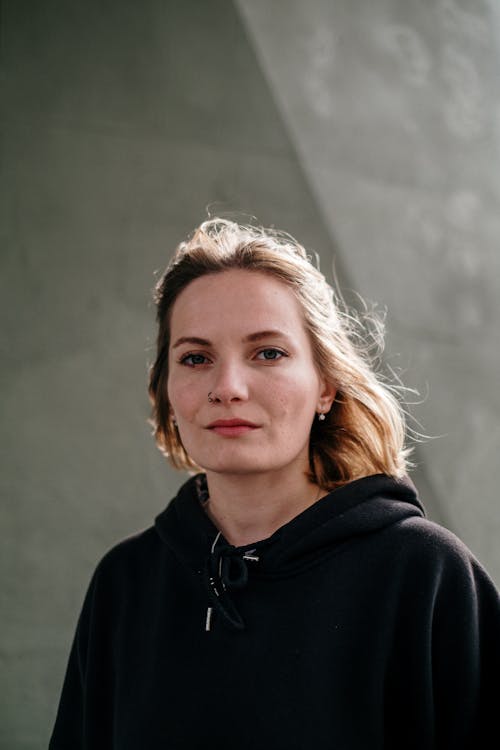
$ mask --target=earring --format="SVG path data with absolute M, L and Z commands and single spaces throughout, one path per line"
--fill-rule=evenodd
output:
M 325 414 L 322 412 L 321 411 L 318 415 L 318 421 L 324 421 L 326 418 Z

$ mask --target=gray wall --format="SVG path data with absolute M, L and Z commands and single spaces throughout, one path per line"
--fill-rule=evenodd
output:
M 347 281 L 366 298 L 388 306 L 388 361 L 403 372 L 404 381 L 418 388 L 424 401 L 415 413 L 432 439 L 419 446 L 417 483 L 433 516 L 457 533 L 500 582 L 500 518 L 494 469 L 500 450 L 500 253 L 498 247 L 500 232 L 500 111 L 497 88 L 500 69 L 500 5 L 494 0 L 412 0 L 403 3 L 399 0 L 236 0 L 330 237 L 335 234 L 337 252 L 347 273 Z
M 491 461 L 498 447 L 498 354 L 490 342 L 499 316 L 496 300 L 496 153 L 485 133 L 499 132 L 493 80 L 498 73 L 497 32 L 482 4 L 465 57 L 481 67 L 480 135 L 449 134 L 445 92 L 459 63 L 435 82 L 410 32 L 438 59 L 453 29 L 433 23 L 438 3 L 414 3 L 417 13 L 397 3 L 310 3 L 308 16 L 299 2 L 230 2 L 226 0 L 63 1 L 7 0 L 2 6 L 3 164 L 1 194 L 2 406 L 3 445 L 2 496 L 0 748 L 31 750 L 47 745 L 72 636 L 85 588 L 97 561 L 115 541 L 149 524 L 183 478 L 169 470 L 155 447 L 148 428 L 147 367 L 153 356 L 154 316 L 150 292 L 174 245 L 207 214 L 236 210 L 286 229 L 320 254 L 326 270 L 334 255 L 342 280 L 389 307 L 390 348 L 408 371 L 407 380 L 420 386 L 429 381 L 429 399 L 418 413 L 429 432 L 448 434 L 422 448 L 416 477 L 432 516 L 448 523 L 500 579 L 500 560 L 494 543 L 499 524 Z M 337 40 L 333 61 L 329 38 Z

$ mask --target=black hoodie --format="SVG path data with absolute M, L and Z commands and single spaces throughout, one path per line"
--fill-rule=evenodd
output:
M 378 475 L 360 479 L 328 494 L 264 540 L 242 547 L 229 546 L 201 507 L 207 492 L 203 474 L 189 480 L 150 528 L 114 546 L 99 563 L 90 582 L 74 638 L 50 750 L 211 750 L 268 750 L 408 750 L 484 748 L 498 745 L 497 711 L 500 706 L 500 597 L 486 572 L 458 538 L 426 518 L 411 482 Z

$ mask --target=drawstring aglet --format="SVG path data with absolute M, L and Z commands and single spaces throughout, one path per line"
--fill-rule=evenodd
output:
M 246 560 L 250 561 L 255 562 L 259 561 L 259 557 L 255 555 L 252 555 L 248 553 L 244 555 L 243 554 L 243 559 Z
M 213 611 L 212 607 L 208 607 L 207 610 L 206 619 L 206 623 L 205 628 L 206 632 L 210 631 L 211 626 L 211 622 L 212 612 Z

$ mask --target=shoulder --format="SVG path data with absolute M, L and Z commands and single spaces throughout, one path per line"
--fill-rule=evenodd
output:
M 135 557 L 149 551 L 156 546 L 159 540 L 153 525 L 137 531 L 118 541 L 111 547 L 107 551 L 102 557 L 100 562 L 106 565 L 112 564 L 116 561 Z
M 136 532 L 116 543 L 104 553 L 97 563 L 92 576 L 91 585 L 114 585 L 123 580 L 133 581 L 136 577 L 142 577 L 153 566 L 157 564 L 159 558 L 164 552 L 164 547 L 153 525 L 145 529 Z
M 391 541 L 396 550 L 400 549 L 410 554 L 426 554 L 435 559 L 464 560 L 475 560 L 472 552 L 456 534 L 439 524 L 421 516 L 411 516 L 400 520 L 383 531 Z
M 161 562 L 166 551 L 153 526 L 149 527 L 121 540 L 112 546 L 98 561 L 87 585 L 79 620 L 79 631 L 83 634 L 93 627 L 101 628 L 103 622 L 111 622 L 120 617 L 126 607 L 146 596 L 155 579 L 165 569 Z
M 422 517 L 411 517 L 398 522 L 388 532 L 395 555 L 394 563 L 414 579 L 431 581 L 436 595 L 440 592 L 455 592 L 462 597 L 468 591 L 474 599 L 479 593 L 500 603 L 500 596 L 492 579 L 480 561 L 460 538 L 453 532 L 437 523 Z

